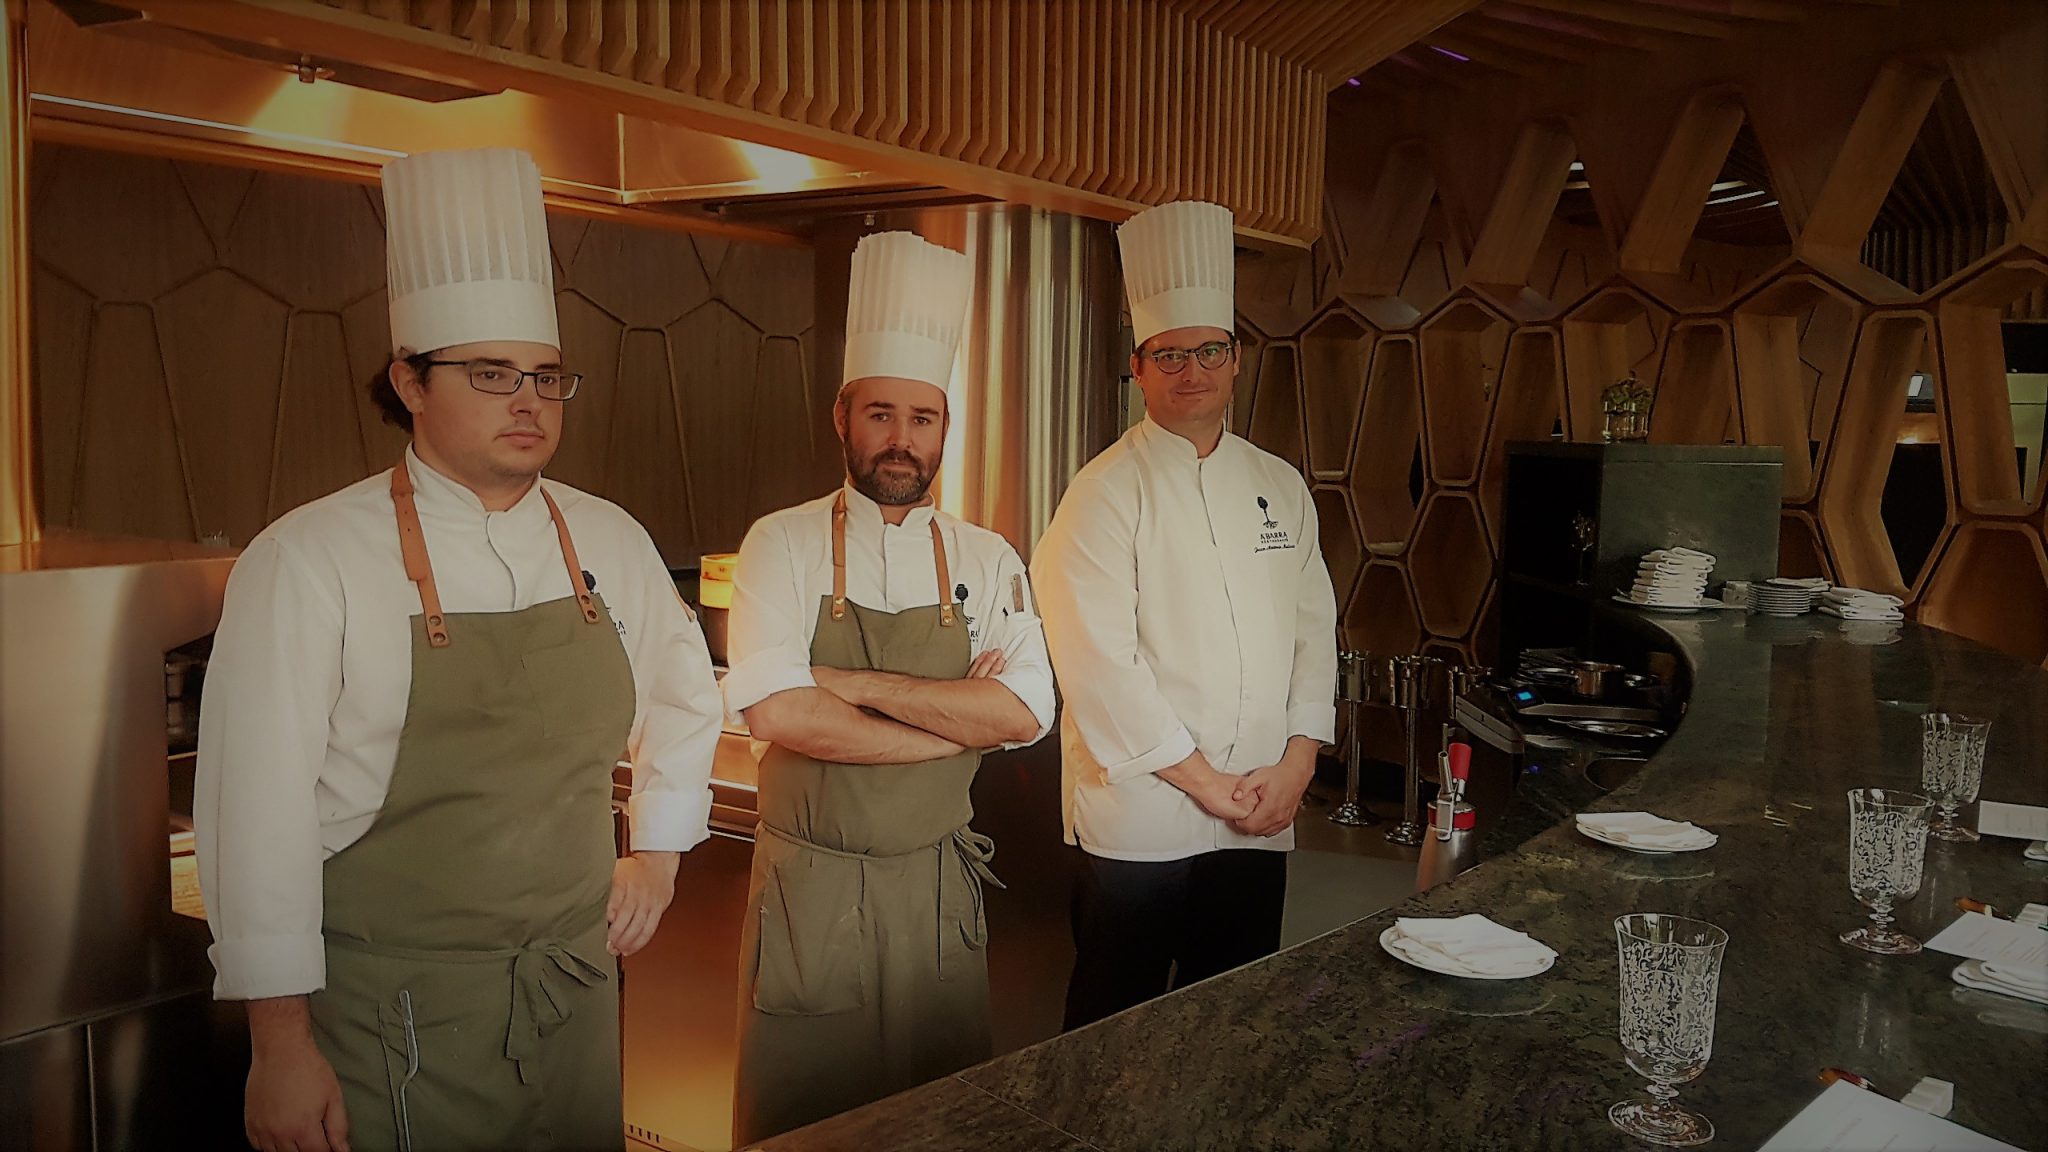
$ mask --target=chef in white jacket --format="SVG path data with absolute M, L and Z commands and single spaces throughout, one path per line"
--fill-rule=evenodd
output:
M 842 386 L 832 411 L 847 470 L 839 490 L 755 521 L 738 555 L 725 700 L 767 747 L 759 764 L 758 831 L 740 949 L 740 1008 L 735 1085 L 735 1147 L 750 1144 L 987 1060 L 992 1052 L 983 885 L 994 882 L 991 839 L 972 830 L 971 788 L 984 750 L 1030 744 L 1049 732 L 1055 707 L 1053 675 L 1022 562 L 1003 536 L 938 510 L 932 489 L 949 423 L 947 390 L 973 284 L 969 258 L 906 231 L 865 235 L 851 255 Z
M 1229 432 L 1225 423 L 1241 355 L 1233 334 L 1233 231 L 1230 211 L 1206 202 L 1175 202 L 1134 215 L 1117 233 L 1137 346 L 1131 367 L 1145 398 L 1146 418 L 1076 475 L 1031 564 L 1048 643 L 1066 705 L 1061 725 L 1066 838 L 1085 850 L 1086 868 L 1073 913 L 1077 959 L 1067 995 L 1066 1024 L 1070 1029 L 1277 950 L 1294 818 L 1320 746 L 1335 737 L 1336 609 L 1309 490 L 1294 467 Z
M 564 409 L 582 378 L 561 361 L 538 169 L 524 152 L 496 149 L 414 154 L 384 169 L 394 360 L 372 390 L 386 417 L 413 434 L 399 465 L 284 515 L 247 546 L 229 580 L 201 710 L 195 824 L 218 998 L 247 1001 L 253 1050 L 246 1104 L 247 1135 L 259 1149 L 622 1148 L 616 959 L 645 945 L 672 897 L 678 854 L 707 838 L 709 775 L 722 709 L 702 637 L 645 530 L 618 506 L 540 477 L 559 442 Z M 631 856 L 617 858 L 611 820 L 612 771 L 623 757 L 632 763 Z

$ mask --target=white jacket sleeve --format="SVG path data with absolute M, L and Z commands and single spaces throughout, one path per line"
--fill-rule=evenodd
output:
M 723 716 L 720 696 L 701 629 L 685 608 L 666 567 L 650 538 L 636 526 L 641 561 L 640 600 L 633 615 L 638 627 L 628 647 L 636 688 L 636 717 L 627 750 L 632 769 L 632 794 L 628 804 L 633 849 L 653 851 L 686 851 L 708 838 L 711 795 L 709 784 Z
M 815 687 L 804 613 L 817 613 L 817 603 L 804 604 L 785 527 L 776 517 L 757 521 L 747 532 L 737 558 L 732 603 L 728 619 L 728 671 L 723 683 L 726 708 L 736 715 L 774 694 L 798 688 Z
M 996 570 L 996 595 L 1005 607 L 983 648 L 998 647 L 1005 653 L 1005 669 L 993 679 L 1007 687 L 1030 709 L 1037 723 L 1037 731 L 1029 741 L 1001 745 L 1006 749 L 1023 747 L 1041 740 L 1053 725 L 1056 708 L 1054 673 L 1047 648 L 1043 625 L 1038 615 L 1022 562 L 1013 549 L 1006 547 Z
M 1303 520 L 1297 538 L 1305 542 L 1294 615 L 1294 651 L 1287 703 L 1288 735 L 1306 736 L 1326 745 L 1335 742 L 1336 625 L 1337 613 L 1334 590 L 1320 546 L 1319 517 L 1311 495 L 1303 491 Z
M 1195 741 L 1162 694 L 1137 645 L 1136 497 L 1114 492 L 1097 480 L 1082 478 L 1070 486 L 1034 556 L 1033 569 L 1048 646 L 1064 694 L 1066 707 L 1089 751 L 1113 783 L 1176 765 L 1195 753 Z
M 341 690 L 343 621 L 338 589 L 323 586 L 306 563 L 275 538 L 258 537 L 242 555 L 231 572 L 204 686 L 196 773 L 194 815 L 200 881 L 214 943 L 208 952 L 216 970 L 214 993 L 219 999 L 260 999 L 313 993 L 324 987 L 323 862 L 316 789 L 327 751 L 330 718 Z

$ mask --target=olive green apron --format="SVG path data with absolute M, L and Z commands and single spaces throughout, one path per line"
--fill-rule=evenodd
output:
M 324 865 L 327 984 L 310 1002 L 316 1039 L 341 1081 L 353 1149 L 431 1152 L 441 1149 L 621 1149 L 623 1141 L 616 962 L 607 952 L 605 911 L 615 858 L 610 802 L 612 769 L 626 746 L 635 708 L 632 670 L 608 613 L 586 586 L 561 512 L 543 489 L 576 595 L 513 612 L 443 614 L 404 464 L 393 471 L 392 486 L 407 574 L 419 587 L 424 611 L 414 627 L 408 709 L 388 794 L 370 831 Z
M 978 750 L 905 766 L 827 764 L 772 745 L 759 765 L 760 822 L 742 938 L 735 1141 L 753 1143 L 980 1062 L 992 1055 L 981 882 L 991 882 L 992 841 L 969 830 L 969 789 L 981 757 Z M 810 657 L 820 667 L 884 671 L 932 679 L 960 679 L 970 666 L 970 637 L 951 602 L 886 614 L 845 600 L 845 496 L 833 508 L 834 593 L 821 601 Z M 952 587 L 937 522 L 931 528 L 940 590 Z

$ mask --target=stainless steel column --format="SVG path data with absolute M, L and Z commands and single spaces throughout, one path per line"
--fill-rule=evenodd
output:
M 822 226 L 816 238 L 818 289 L 817 344 L 821 387 L 836 383 L 843 354 L 843 331 L 850 253 L 860 234 L 905 229 L 970 256 L 975 268 L 970 311 L 950 390 L 952 426 L 939 482 L 939 502 L 948 512 L 1006 535 L 1027 559 L 1073 473 L 1120 434 L 1119 364 L 1124 355 L 1120 287 L 1112 227 L 1107 223 L 1019 206 L 982 204 L 901 210 L 848 218 Z

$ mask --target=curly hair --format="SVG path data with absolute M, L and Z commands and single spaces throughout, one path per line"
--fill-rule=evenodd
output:
M 370 397 L 385 421 L 410 433 L 413 429 L 413 416 L 390 381 L 390 368 L 401 360 L 408 365 L 423 384 L 429 371 L 432 354 L 428 352 L 393 358 L 368 381 L 367 386 Z

